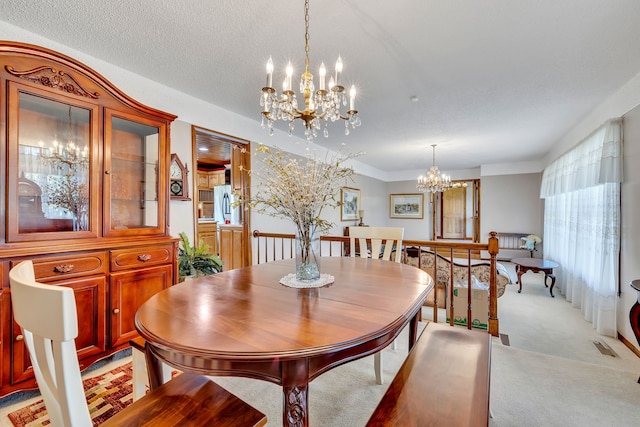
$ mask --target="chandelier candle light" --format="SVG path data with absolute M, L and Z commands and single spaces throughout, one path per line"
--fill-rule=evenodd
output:
M 321 122 L 324 123 L 323 136 L 328 137 L 327 123 L 339 120 L 345 120 L 345 135 L 349 135 L 350 129 L 360 126 L 361 122 L 355 107 L 356 88 L 352 84 L 349 94 L 349 108 L 344 115 L 340 112 L 340 108 L 347 105 L 347 97 L 341 79 L 343 63 L 339 55 L 335 68 L 335 75 L 330 77 L 327 87 L 326 82 L 327 69 L 322 62 L 319 69 L 319 87 L 316 92 L 313 80 L 313 76 L 309 71 L 309 0 L 305 0 L 304 12 L 305 24 L 305 70 L 300 79 L 300 91 L 304 99 L 304 105 L 302 111 L 298 107 L 298 102 L 293 87 L 293 67 L 290 60 L 286 68 L 286 75 L 281 96 L 279 97 L 276 90 L 273 86 L 273 75 L 274 65 L 271 56 L 267 62 L 266 69 L 266 86 L 262 88 L 260 103 L 262 110 L 262 127 L 268 127 L 270 135 L 273 135 L 273 127 L 276 120 L 288 122 L 290 136 L 294 128 L 296 119 L 301 119 L 304 123 L 306 140 L 311 141 L 317 136 L 317 132 L 321 127 Z

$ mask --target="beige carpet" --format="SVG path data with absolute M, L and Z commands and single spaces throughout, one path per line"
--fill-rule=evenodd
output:
M 495 338 L 492 353 L 491 404 L 494 419 L 490 420 L 490 426 L 510 427 L 515 426 L 523 427 L 554 426 L 563 427 L 574 426 L 578 427 L 601 426 L 638 426 L 640 421 L 640 385 L 636 381 L 640 372 L 629 372 L 513 348 L 502 346 Z
M 503 346 L 500 339 L 494 337 L 492 353 L 492 406 L 494 417 L 490 422 L 490 426 L 637 426 L 640 422 L 640 385 L 636 382 L 640 374 L 640 359 L 619 340 L 597 334 L 590 323 L 585 321 L 580 311 L 566 301 L 557 288 L 554 288 L 555 299 L 550 297 L 548 288 L 544 287 L 544 274 L 529 273 L 523 276 L 523 293 L 517 293 L 517 285 L 509 285 L 505 293 L 498 301 L 501 334 L 508 335 L 510 347 Z M 612 350 L 616 357 L 602 354 L 594 342 Z M 511 264 L 505 264 L 515 279 L 515 267 Z
M 498 299 L 498 306 L 500 326 L 500 333 L 508 335 L 511 347 L 518 348 L 544 354 L 582 361 L 622 370 L 635 371 L 640 375 L 640 359 L 616 338 L 600 336 L 590 323 L 585 321 L 579 309 L 573 308 L 560 293 L 558 289 L 554 288 L 555 299 L 550 297 L 548 288 L 544 288 L 544 275 L 528 272 L 524 276 L 522 293 L 517 293 L 518 286 L 514 284 L 508 286 L 504 295 Z M 603 356 L 594 344 L 594 341 L 600 342 L 614 350 L 619 357 Z M 508 270 L 515 272 L 512 264 L 504 263 Z M 625 338 L 635 340 L 634 336 Z

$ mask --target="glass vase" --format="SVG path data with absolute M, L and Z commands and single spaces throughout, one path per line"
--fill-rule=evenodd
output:
M 296 234 L 295 244 L 296 246 L 296 280 L 304 282 L 311 282 L 320 279 L 320 238 L 314 227 L 301 227 Z

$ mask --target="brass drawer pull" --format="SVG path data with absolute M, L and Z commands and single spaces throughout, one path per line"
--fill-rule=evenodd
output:
M 119 314 L 120 310 L 117 308 L 116 307 L 113 311 L 113 314 Z
M 52 270 L 56 273 L 67 273 L 72 272 L 73 268 L 74 270 L 74 265 L 70 264 L 66 264 L 62 265 L 56 266 Z
M 140 254 L 142 255 L 138 255 L 137 258 L 139 261 L 144 262 L 148 261 L 152 258 L 151 255 L 147 254 Z
M 21 335 L 17 335 L 15 339 L 17 341 L 22 341 L 24 338 L 24 336 L 20 334 Z

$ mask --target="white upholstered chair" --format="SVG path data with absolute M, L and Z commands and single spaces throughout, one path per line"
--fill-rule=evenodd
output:
M 92 422 L 86 400 L 74 341 L 78 334 L 77 312 L 74 291 L 69 287 L 36 283 L 32 261 L 23 261 L 10 270 L 9 275 L 14 319 L 21 328 L 37 382 L 53 427 L 91 427 Z M 173 420 L 183 425 L 201 426 L 206 425 L 228 426 L 237 425 L 237 421 L 242 418 L 249 425 L 261 426 L 266 424 L 266 416 L 205 377 L 197 375 L 181 374 L 110 418 L 103 425 L 131 426 L 138 425 L 166 425 L 166 420 Z M 197 415 L 187 411 L 178 412 L 187 407 L 197 408 Z M 176 405 L 162 404 L 169 401 Z
M 350 249 L 350 256 L 355 257 L 359 256 L 364 257 L 373 257 L 397 262 L 401 262 L 401 250 L 404 231 L 403 227 L 365 227 L 355 226 L 349 227 Z M 382 356 L 380 351 L 374 355 L 374 366 L 377 384 L 383 384 L 382 369 Z M 395 340 L 392 347 L 396 348 Z

